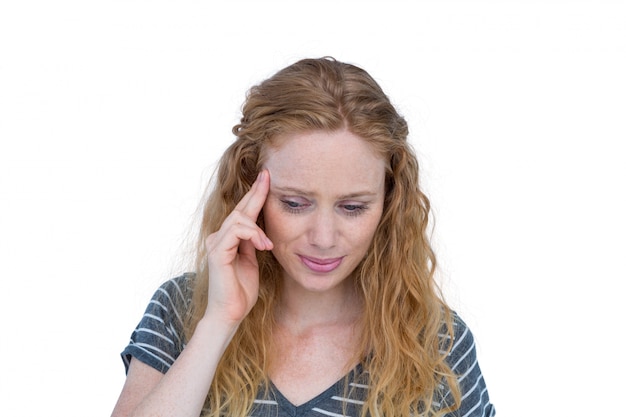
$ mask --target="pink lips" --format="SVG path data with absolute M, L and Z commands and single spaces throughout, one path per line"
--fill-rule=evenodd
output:
M 303 263 L 311 270 L 318 273 L 327 273 L 332 271 L 338 267 L 341 264 L 343 257 L 337 258 L 322 259 L 300 256 Z

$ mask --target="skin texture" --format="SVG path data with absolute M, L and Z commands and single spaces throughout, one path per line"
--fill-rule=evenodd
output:
M 208 237 L 206 241 L 211 278 L 209 302 L 204 317 L 199 321 L 195 331 L 188 344 L 166 374 L 162 375 L 140 361 L 132 360 L 126 381 L 112 415 L 116 417 L 128 416 L 197 417 L 200 413 L 220 359 L 241 321 L 250 310 L 258 298 L 258 282 L 259 274 L 254 250 L 268 250 L 272 248 L 272 243 L 255 223 L 266 199 L 269 188 L 269 176 L 267 171 L 262 171 L 252 187 L 226 219 L 219 230 Z
M 271 180 L 270 192 L 263 209 L 266 235 L 274 242 L 273 253 L 283 268 L 286 286 L 294 291 L 322 294 L 343 290 L 344 281 L 360 262 L 368 249 L 382 213 L 384 198 L 384 161 L 374 153 L 366 142 L 348 131 L 343 130 L 335 132 L 315 132 L 290 135 L 279 139 L 277 147 L 268 152 L 264 167 L 270 172 Z
M 272 252 L 284 269 L 283 280 L 283 294 L 277 320 L 270 378 L 283 395 L 295 405 L 299 405 L 313 398 L 345 375 L 353 365 L 355 341 L 360 332 L 357 326 L 361 311 L 361 305 L 350 275 L 367 252 L 381 217 L 384 200 L 385 163 L 364 140 L 346 130 L 332 132 L 313 132 L 286 136 L 280 139 L 276 148 L 269 151 L 264 166 L 270 172 L 271 180 L 270 192 L 263 208 L 266 235 L 275 243 Z
M 164 376 L 137 360 L 132 360 L 126 382 L 112 416 L 198 416 L 214 376 L 217 365 L 237 328 L 258 300 L 259 274 L 255 251 L 271 250 L 284 269 L 282 295 L 276 317 L 277 327 L 271 357 L 270 378 L 287 399 L 297 405 L 314 397 L 340 378 L 352 366 L 354 342 L 361 306 L 350 277 L 368 249 L 379 222 L 383 208 L 385 163 L 365 141 L 345 130 L 331 132 L 310 132 L 279 137 L 267 151 L 263 168 L 254 184 L 217 231 L 205 239 L 210 278 L 207 309 L 183 352 Z M 266 232 L 255 224 L 263 210 Z

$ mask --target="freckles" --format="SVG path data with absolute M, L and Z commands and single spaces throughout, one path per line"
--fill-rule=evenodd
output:
M 276 199 L 272 198 L 267 201 L 263 211 L 264 215 L 265 231 L 269 238 L 277 244 L 284 240 L 290 229 L 289 222 L 289 216 L 285 214 L 280 205 L 280 202 Z

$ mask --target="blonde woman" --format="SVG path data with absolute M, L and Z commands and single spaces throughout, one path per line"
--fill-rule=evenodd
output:
M 472 335 L 461 319 L 443 302 L 433 277 L 436 261 L 428 239 L 429 201 L 419 188 L 417 159 L 407 140 L 408 126 L 370 75 L 356 66 L 326 58 L 301 60 L 249 90 L 240 123 L 233 128 L 236 139 L 222 157 L 213 188 L 204 206 L 195 272 L 167 281 L 155 294 L 123 354 L 128 376 L 112 416 L 121 416 L 490 416 L 495 415 L 477 360 Z

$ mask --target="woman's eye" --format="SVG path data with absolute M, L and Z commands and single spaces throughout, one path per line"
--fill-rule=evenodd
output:
M 303 203 L 291 200 L 281 200 L 281 205 L 282 203 L 283 208 L 289 212 L 296 213 L 303 210 L 307 206 L 306 203 Z
M 342 207 L 347 214 L 353 216 L 359 215 L 367 209 L 367 205 L 355 204 L 344 204 Z

